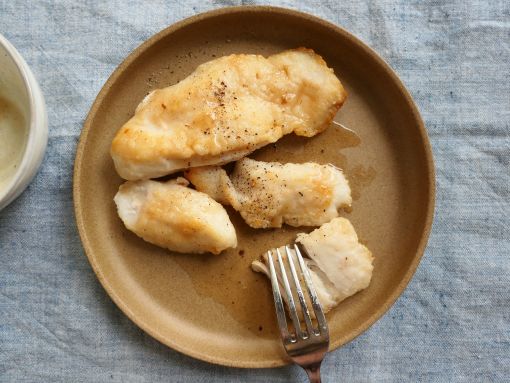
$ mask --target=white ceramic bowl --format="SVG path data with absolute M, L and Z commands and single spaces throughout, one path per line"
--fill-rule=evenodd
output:
M 44 99 L 39 86 L 33 74 L 24 60 L 16 49 L 0 33 L 0 96 L 8 100 L 17 107 L 24 117 L 27 133 L 23 153 L 14 173 L 0 185 L 0 211 L 20 195 L 34 177 L 43 159 L 48 137 L 47 117 Z

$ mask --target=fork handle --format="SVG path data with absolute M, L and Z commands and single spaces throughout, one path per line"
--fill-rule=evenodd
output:
M 319 365 L 309 368 L 305 368 L 305 370 L 309 378 L 310 383 L 321 383 L 320 370 L 320 363 Z

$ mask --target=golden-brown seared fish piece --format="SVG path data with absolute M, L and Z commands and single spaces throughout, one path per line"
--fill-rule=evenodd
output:
M 183 177 L 163 183 L 149 180 L 133 182 L 129 181 L 120 186 L 119 190 L 114 199 L 117 206 L 118 213 L 127 228 L 148 242 L 180 253 L 200 253 L 209 252 L 218 254 L 225 249 L 238 246 L 235 230 L 223 206 L 205 194 L 186 187 L 189 183 Z
M 302 136 L 310 137 L 326 129 L 345 100 L 346 93 L 341 83 L 322 58 L 311 50 L 302 48 L 286 51 L 265 58 L 259 55 L 236 54 L 219 58 L 201 65 L 185 79 L 175 85 L 151 92 L 138 106 L 134 116 L 121 127 L 112 142 L 111 153 L 117 171 L 121 177 L 131 180 L 155 178 L 187 168 L 206 165 L 221 164 L 236 160 L 263 146 L 276 141 L 284 135 L 292 132 Z
M 339 217 L 308 234 L 298 234 L 296 242 L 301 243 L 306 250 L 310 258 L 305 258 L 305 263 L 310 275 L 318 297 L 324 312 L 328 311 L 350 296 L 366 288 L 370 284 L 373 268 L 373 257 L 370 251 L 363 245 L 359 243 L 357 235 L 352 225 L 347 219 Z M 266 253 L 260 259 L 253 262 L 252 267 L 253 271 L 261 272 L 270 277 Z M 291 254 L 295 265 L 299 265 L 292 250 Z M 280 253 L 286 257 L 285 249 L 281 246 Z
M 243 158 L 236 163 L 233 173 L 229 177 L 224 169 L 218 166 L 210 166 L 191 169 L 185 172 L 185 176 L 198 190 L 208 194 L 220 203 L 232 205 L 249 225 L 255 228 L 281 227 L 283 222 L 293 226 L 318 226 L 338 216 L 338 208 L 350 206 L 352 202 L 350 188 L 342 171 L 332 165 L 321 165 L 314 163 L 305 163 L 299 164 L 289 163 L 285 164 L 264 162 Z

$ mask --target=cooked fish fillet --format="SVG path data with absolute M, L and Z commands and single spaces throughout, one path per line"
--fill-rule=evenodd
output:
M 306 266 L 309 272 L 320 302 L 325 312 L 330 310 L 348 297 L 368 287 L 372 276 L 373 266 L 373 257 L 370 251 L 363 245 L 359 243 L 357 235 L 352 225 L 347 219 L 339 217 L 308 234 L 298 234 L 296 241 L 304 246 L 310 258 L 305 260 Z M 261 272 L 270 277 L 266 254 L 260 260 L 253 261 L 252 266 L 254 271 Z M 292 252 L 294 263 L 299 269 L 294 253 Z M 280 248 L 281 254 L 285 254 L 284 247 Z
M 284 135 L 293 132 L 298 135 L 310 137 L 326 129 L 346 98 L 346 93 L 341 83 L 322 58 L 311 50 L 302 48 L 286 51 L 265 58 L 259 55 L 236 54 L 219 58 L 201 65 L 185 79 L 175 85 L 151 92 L 138 106 L 133 117 L 120 128 L 112 143 L 111 152 L 117 171 L 121 177 L 130 180 L 153 178 L 169 174 L 190 167 L 225 163 L 236 160 L 263 146 L 276 141 Z
M 119 190 L 114 199 L 117 206 L 118 213 L 127 228 L 148 242 L 180 253 L 200 253 L 209 252 L 218 254 L 225 249 L 238 246 L 235 230 L 223 206 L 205 194 L 186 187 L 189 184 L 183 177 L 163 183 L 149 180 L 133 182 L 129 181 L 120 186 Z
M 250 226 L 257 228 L 281 227 L 283 222 L 293 226 L 318 226 L 338 216 L 338 208 L 351 205 L 352 199 L 349 185 L 342 171 L 332 165 L 321 165 L 314 163 L 286 164 L 262 162 L 244 158 L 236 163 L 234 171 L 229 178 L 225 170 L 217 166 L 194 168 L 185 172 L 185 177 L 192 182 L 196 189 L 206 193 L 219 202 L 232 205 Z

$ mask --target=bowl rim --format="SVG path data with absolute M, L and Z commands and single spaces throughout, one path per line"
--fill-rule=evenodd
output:
M 12 43 L 0 33 L 0 44 L 15 64 L 17 70 L 23 82 L 29 101 L 29 120 L 27 125 L 28 129 L 27 137 L 23 151 L 23 155 L 18 168 L 5 187 L 0 193 L 0 210 L 11 202 L 17 195 L 16 190 L 16 186 L 22 183 L 23 177 L 30 172 L 31 162 L 33 149 L 36 144 L 36 137 L 39 126 L 37 116 L 37 109 L 41 104 L 36 95 L 36 89 L 37 83 L 28 65 L 19 52 Z
M 284 366 L 290 364 L 290 360 L 276 359 L 265 361 L 235 361 L 215 355 L 204 353 L 177 343 L 170 337 L 161 333 L 158 329 L 152 327 L 143 319 L 134 314 L 126 303 L 118 296 L 101 271 L 93 255 L 91 243 L 87 237 L 80 198 L 81 180 L 81 165 L 87 137 L 102 100 L 124 71 L 128 67 L 146 50 L 167 36 L 191 24 L 227 14 L 258 13 L 275 13 L 279 15 L 295 17 L 321 25 L 339 34 L 356 45 L 376 62 L 390 77 L 404 97 L 417 124 L 424 149 L 427 168 L 428 198 L 423 232 L 417 247 L 416 254 L 412 260 L 404 276 L 393 291 L 365 322 L 354 329 L 347 335 L 336 340 L 330 344 L 330 352 L 351 341 L 364 332 L 385 314 L 403 292 L 413 276 L 420 262 L 426 247 L 432 226 L 435 204 L 435 171 L 432 150 L 425 126 L 414 100 L 394 70 L 371 48 L 364 42 L 343 28 L 321 18 L 298 10 L 280 7 L 261 5 L 241 6 L 224 7 L 200 13 L 176 22 L 156 33 L 136 47 L 114 70 L 97 95 L 84 122 L 76 153 L 73 177 L 73 197 L 76 223 L 85 253 L 95 273 L 101 284 L 111 298 L 124 314 L 143 330 L 158 341 L 188 356 L 211 363 L 229 367 L 252 368 L 268 368 Z

